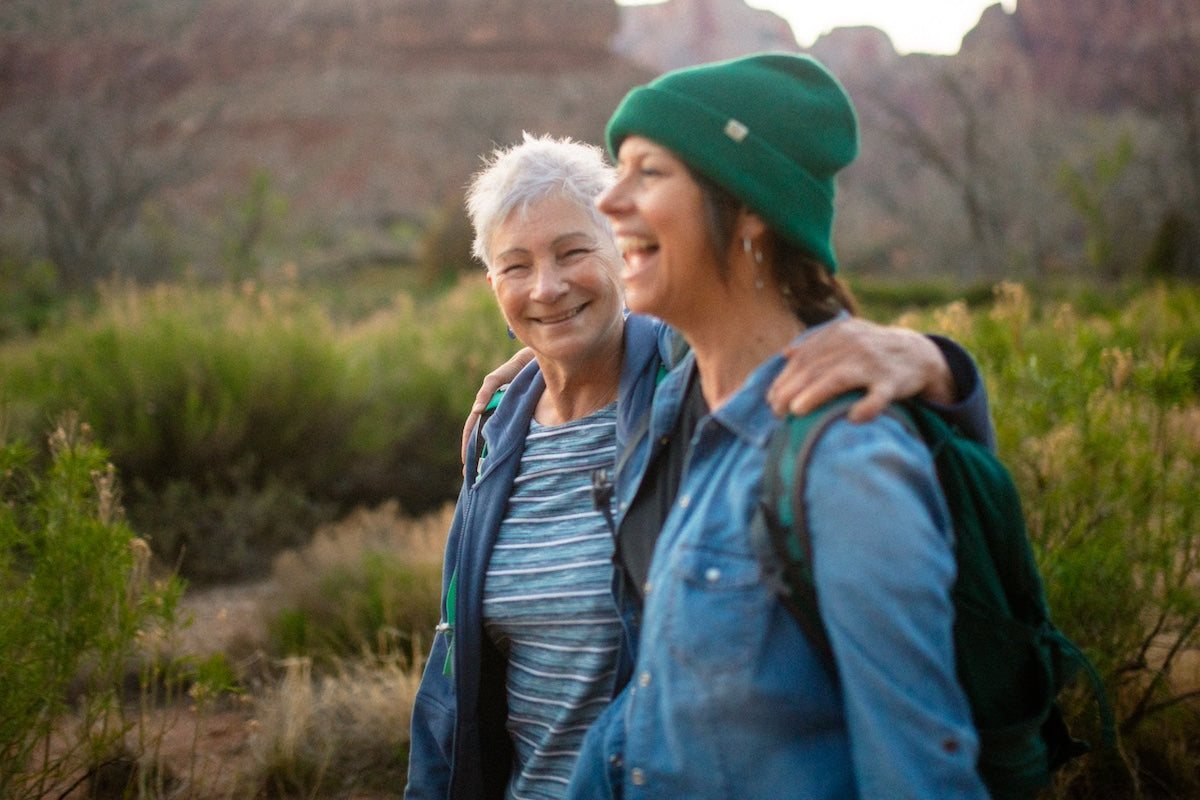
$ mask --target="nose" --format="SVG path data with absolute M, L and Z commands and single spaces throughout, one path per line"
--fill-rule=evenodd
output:
M 531 298 L 539 302 L 553 302 L 562 296 L 567 290 L 567 284 L 562 271 L 557 265 L 548 261 L 543 261 L 534 269 L 533 284 L 530 291 Z
M 595 200 L 595 204 L 598 210 L 607 216 L 612 217 L 618 214 L 625 203 L 623 181 L 620 179 L 599 194 Z

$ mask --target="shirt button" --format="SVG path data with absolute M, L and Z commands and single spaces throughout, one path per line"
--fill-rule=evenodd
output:
M 684 494 L 679 498 L 679 503 L 682 508 L 687 508 L 690 504 L 690 495 Z
M 639 677 L 639 685 L 642 687 L 646 687 L 650 685 L 651 679 L 651 674 L 647 671 L 643 671 Z
M 643 595 L 648 596 L 651 592 L 653 585 L 651 581 L 647 580 L 643 585 Z
M 705 573 L 705 578 L 708 582 L 713 583 L 717 582 L 721 576 L 721 571 L 716 567 L 709 567 Z
M 638 768 L 633 768 L 631 771 L 631 779 L 634 785 L 641 786 L 645 784 L 645 775 L 642 769 Z
M 620 510 L 624 511 L 628 510 L 628 506 L 629 506 L 628 502 L 622 500 L 619 504 Z

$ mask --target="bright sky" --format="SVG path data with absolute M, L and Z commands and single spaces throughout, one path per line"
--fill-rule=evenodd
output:
M 963 35 L 976 24 L 983 10 L 998 0 L 745 0 L 749 6 L 769 9 L 788 20 L 801 46 L 810 46 L 817 37 L 835 27 L 871 25 L 887 32 L 897 50 L 902 53 L 915 52 L 950 53 L 957 52 Z M 623 4 L 642 4 L 661 0 L 617 0 Z M 999 0 L 1006 10 L 1012 11 L 1016 0 Z

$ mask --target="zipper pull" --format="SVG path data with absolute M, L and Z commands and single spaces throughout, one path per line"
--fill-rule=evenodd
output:
M 603 514 L 610 531 L 615 538 L 616 533 L 615 522 L 613 518 L 611 506 L 615 488 L 606 469 L 599 469 L 592 472 L 591 496 L 594 507 Z

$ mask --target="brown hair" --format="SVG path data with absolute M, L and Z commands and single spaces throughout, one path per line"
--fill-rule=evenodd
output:
M 857 313 L 857 304 L 850 290 L 839 280 L 816 258 L 771 230 L 772 270 L 773 276 L 796 316 L 808 327 L 827 321 L 841 312 Z M 727 253 L 732 243 L 738 214 L 743 210 L 744 204 L 720 185 L 689 167 L 689 172 L 700 187 L 707 219 L 710 243 L 716 253 Z M 721 261 L 720 276 L 723 281 L 728 279 L 728 264 Z

